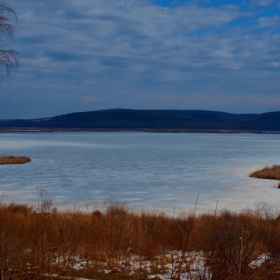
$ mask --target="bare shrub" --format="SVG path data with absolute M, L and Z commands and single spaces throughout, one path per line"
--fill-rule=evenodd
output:
M 280 165 L 274 165 L 270 167 L 267 166 L 260 170 L 253 172 L 249 175 L 251 177 L 265 179 L 273 179 L 280 180 Z
M 0 165 L 15 164 L 23 164 L 31 161 L 32 160 L 28 157 L 24 156 L 1 156 L 0 159 Z
M 254 210 L 245 210 L 239 213 L 226 210 L 214 214 L 192 215 L 183 214 L 178 217 L 170 217 L 162 213 L 136 213 L 123 204 L 114 203 L 110 204 L 102 210 L 96 210 L 90 213 L 73 210 L 65 211 L 53 210 L 52 201 L 44 196 L 39 199 L 40 203 L 34 207 L 20 204 L 8 204 L 0 203 L 0 268 L 5 278 L 22 275 L 22 279 L 27 279 L 27 275 L 32 275 L 33 279 L 39 279 L 46 275 L 54 275 L 58 278 L 63 277 L 78 277 L 101 278 L 105 275 L 105 271 L 110 272 L 106 277 L 124 277 L 132 276 L 146 279 L 151 271 L 158 274 L 165 273 L 169 270 L 170 277 L 181 279 L 188 275 L 189 279 L 267 279 L 263 275 L 268 275 L 270 279 L 277 279 L 275 275 L 280 267 L 280 242 L 278 237 L 280 228 L 279 214 L 275 208 L 265 204 L 258 204 Z M 268 256 L 264 263 L 254 268 L 249 264 L 262 254 Z

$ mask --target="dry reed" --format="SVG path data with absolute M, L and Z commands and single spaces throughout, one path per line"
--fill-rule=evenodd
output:
M 147 279 L 152 273 L 163 274 L 170 270 L 170 279 L 240 279 L 245 280 L 256 279 L 279 279 L 277 272 L 280 266 L 280 241 L 279 237 L 280 225 L 277 211 L 266 205 L 261 204 L 254 210 L 239 212 L 222 211 L 214 214 L 192 215 L 182 215 L 178 217 L 170 217 L 164 214 L 142 212 L 137 214 L 124 205 L 120 204 L 111 204 L 102 210 L 98 209 L 90 213 L 75 210 L 63 212 L 52 207 L 51 201 L 42 201 L 40 207 L 31 207 L 27 205 L 0 203 L 0 270 L 4 279 L 41 279 L 45 275 L 56 275 L 57 279 L 65 277 L 83 277 L 99 279 Z M 199 278 L 194 276 L 186 277 L 194 264 L 195 258 L 200 258 L 200 262 L 204 262 L 204 269 L 197 271 Z M 252 268 L 248 265 L 260 255 L 269 253 L 270 257 L 260 267 Z M 243 246 L 240 252 L 241 228 Z M 198 252 L 199 256 L 195 257 L 192 252 Z M 81 267 L 75 270 L 79 262 Z
M 251 177 L 265 179 L 271 179 L 280 180 L 280 165 L 274 165 L 270 167 L 267 166 L 260 170 L 254 172 L 249 175 Z
M 24 156 L 0 156 L 0 165 L 15 164 L 23 164 L 31 161 L 32 160 L 28 157 Z

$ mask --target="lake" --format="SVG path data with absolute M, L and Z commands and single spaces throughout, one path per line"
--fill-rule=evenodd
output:
M 6 165 L 0 166 L 0 197 L 7 201 L 34 203 L 38 189 L 43 188 L 53 197 L 53 201 L 56 206 L 64 208 L 75 205 L 83 209 L 92 209 L 100 206 L 108 201 L 121 202 L 137 209 L 159 210 L 168 213 L 194 210 L 197 198 L 197 212 L 215 211 L 216 205 L 219 211 L 224 208 L 238 210 L 249 207 L 260 201 L 277 204 L 280 197 L 280 191 L 277 187 L 279 181 L 248 178 L 249 173 L 266 165 L 279 164 L 280 135 L 274 134 L 250 134 L 172 133 L 116 132 L 59 132 L 51 133 L 41 132 L 30 133 L 0 133 L 0 155 L 24 155 L 32 158 L 32 162 L 22 165 Z

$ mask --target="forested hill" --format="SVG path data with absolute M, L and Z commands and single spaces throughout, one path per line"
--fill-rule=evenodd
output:
M 103 110 L 87 112 L 73 113 L 54 117 L 38 119 L 0 121 L 0 127 L 5 128 L 33 128 L 68 129 L 100 129 L 108 130 L 112 129 L 127 130 L 166 130 L 170 129 L 177 130 L 241 130 L 264 131 L 280 131 L 280 112 L 272 112 L 260 114 L 234 114 L 214 111 L 196 110 L 141 110 L 119 109 L 111 109 L 109 110 Z

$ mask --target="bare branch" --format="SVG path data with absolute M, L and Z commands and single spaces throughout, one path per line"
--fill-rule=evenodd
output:
M 4 49 L 3 47 L 4 37 L 7 37 L 12 40 L 15 29 L 15 28 L 11 21 L 13 18 L 17 21 L 17 17 L 15 11 L 11 8 L 7 6 L 5 2 L 1 1 L 0 2 L 0 68 L 4 70 L 7 74 L 11 74 L 12 69 L 18 67 L 18 52 L 12 49 Z

